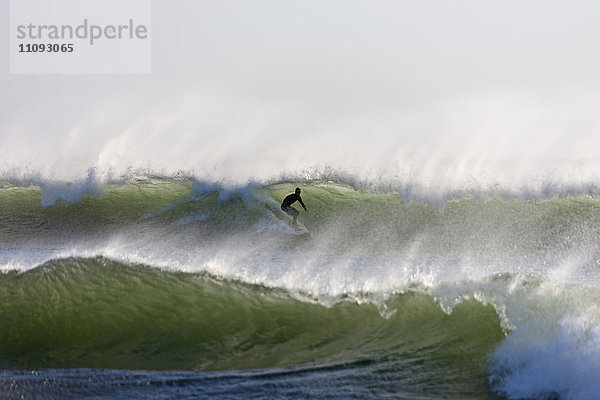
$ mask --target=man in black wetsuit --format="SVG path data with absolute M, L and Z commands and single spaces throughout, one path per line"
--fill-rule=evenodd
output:
M 298 186 L 295 190 L 295 193 L 286 196 L 281 205 L 281 209 L 289 215 L 293 216 L 293 220 L 292 224 L 295 228 L 297 225 L 297 218 L 299 214 L 298 210 L 291 206 L 294 202 L 299 201 L 305 211 L 309 212 L 308 211 L 302 200 L 300 196 L 301 190 Z

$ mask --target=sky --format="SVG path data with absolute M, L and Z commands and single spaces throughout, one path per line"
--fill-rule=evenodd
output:
M 142 167 L 167 175 L 179 170 L 211 178 L 264 179 L 309 168 L 338 168 L 355 174 L 379 174 L 426 180 L 442 172 L 439 165 L 452 165 L 453 180 L 468 179 L 465 170 L 477 175 L 494 174 L 497 160 L 518 160 L 521 169 L 562 160 L 594 162 L 600 138 L 600 1 L 480 1 L 476 0 L 386 1 L 232 1 L 152 0 L 152 74 L 143 75 L 22 75 L 10 73 L 8 28 L 2 29 L 0 64 L 0 172 L 6 177 L 39 174 L 49 179 L 76 179 L 94 168 L 101 173 L 119 173 Z M 9 27 L 9 0 L 0 1 L 1 25 Z

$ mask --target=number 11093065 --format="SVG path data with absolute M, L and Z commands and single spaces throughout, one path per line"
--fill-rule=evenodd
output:
M 18 48 L 20 53 L 70 53 L 74 51 L 73 44 L 45 44 L 30 43 L 26 44 L 19 44 Z

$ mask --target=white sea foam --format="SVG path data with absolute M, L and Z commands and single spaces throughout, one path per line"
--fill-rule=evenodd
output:
M 579 309 L 571 312 L 575 315 L 566 315 L 558 321 L 542 321 L 546 324 L 558 325 L 551 334 L 539 332 L 540 316 L 532 317 L 537 323 L 521 323 L 501 345 L 492 358 L 492 375 L 490 379 L 494 388 L 511 399 L 524 399 L 550 397 L 557 395 L 564 400 L 588 400 L 597 399 L 600 391 L 600 383 L 598 379 L 598 371 L 600 367 L 600 314 L 597 306 L 591 305 L 582 299 Z

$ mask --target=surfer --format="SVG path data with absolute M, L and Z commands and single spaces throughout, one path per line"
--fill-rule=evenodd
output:
M 293 216 L 293 220 L 292 224 L 295 228 L 297 225 L 297 218 L 299 214 L 298 210 L 291 206 L 294 202 L 299 201 L 302 206 L 307 213 L 308 211 L 302 200 L 300 196 L 301 190 L 298 186 L 295 190 L 295 193 L 286 196 L 281 205 L 281 209 L 289 215 Z

